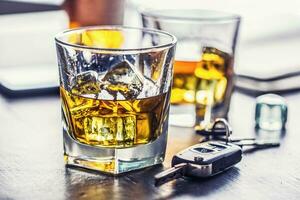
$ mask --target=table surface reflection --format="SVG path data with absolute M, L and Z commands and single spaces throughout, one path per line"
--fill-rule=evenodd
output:
M 60 117 L 60 102 L 58 96 L 50 96 L 15 99 L 7 99 L 0 95 L 0 199 L 103 199 L 147 199 L 184 198 L 197 199 L 201 198 L 210 199 L 297 199 L 300 195 L 300 150 L 299 146 L 300 136 L 297 125 L 300 113 L 300 107 L 298 103 L 300 99 L 299 92 L 285 96 L 289 107 L 289 114 L 286 134 L 282 136 L 282 145 L 278 148 L 268 149 L 245 154 L 242 161 L 235 167 L 224 173 L 211 178 L 202 180 L 190 179 L 180 179 L 166 184 L 160 187 L 153 187 L 153 175 L 170 166 L 170 160 L 176 152 L 198 142 L 199 136 L 195 135 L 192 128 L 170 127 L 166 159 L 163 165 L 153 167 L 125 174 L 119 177 L 113 177 L 94 172 L 65 167 L 63 160 L 62 135 Z M 254 124 L 254 111 L 255 101 L 254 97 L 235 92 L 233 96 L 229 117 L 234 131 L 234 135 L 238 137 L 245 136 L 251 136 L 255 135 Z

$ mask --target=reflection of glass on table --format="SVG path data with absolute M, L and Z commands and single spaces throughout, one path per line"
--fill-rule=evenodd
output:
M 222 12 L 213 11 L 197 10 L 147 10 L 142 12 L 143 26 L 148 27 L 155 28 L 167 31 L 173 33 L 178 38 L 178 42 L 175 59 L 174 68 L 174 75 L 171 98 L 172 105 L 171 109 L 170 124 L 180 126 L 194 126 L 195 124 L 205 126 L 210 125 L 211 120 L 218 117 L 227 117 L 233 86 L 233 60 L 236 40 L 240 17 Z

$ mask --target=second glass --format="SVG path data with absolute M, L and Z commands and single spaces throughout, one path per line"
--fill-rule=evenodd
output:
M 145 27 L 149 27 L 167 31 L 175 35 L 178 40 L 174 66 L 174 75 L 171 99 L 173 112 L 171 118 L 170 123 L 174 125 L 189 126 L 199 125 L 204 128 L 210 125 L 211 121 L 218 117 L 226 117 L 229 109 L 231 95 L 233 90 L 234 76 L 233 65 L 236 42 L 239 28 L 240 20 L 239 16 L 217 11 L 199 10 L 145 10 L 141 12 L 143 25 Z M 194 104 L 196 105 L 196 109 L 188 110 Z M 194 112 L 196 115 L 191 116 Z

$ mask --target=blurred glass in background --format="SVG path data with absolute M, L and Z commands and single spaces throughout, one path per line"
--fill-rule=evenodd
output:
M 167 8 L 172 9 L 180 8 L 181 9 L 203 9 L 224 11 L 239 14 L 242 18 L 241 29 L 239 37 L 238 47 L 237 51 L 236 68 L 237 73 L 252 75 L 262 77 L 266 77 L 283 73 L 287 71 L 294 71 L 300 69 L 300 58 L 297 54 L 297 50 L 300 45 L 300 1 L 294 0 L 279 1 L 265 0 L 246 0 L 242 1 L 236 0 L 185 0 L 184 3 L 179 0 L 167 0 L 163 1 L 155 0 L 146 0 L 142 1 L 136 0 L 130 0 L 135 6 L 144 8 L 161 9 Z
M 211 125 L 214 119 L 221 117 L 226 119 L 229 108 L 233 88 L 234 80 L 233 62 L 240 21 L 240 17 L 236 15 L 224 12 L 198 9 L 189 10 L 183 9 L 146 9 L 141 11 L 143 26 L 163 30 L 171 33 L 176 36 L 178 41 L 175 58 L 173 82 L 171 97 L 171 102 L 173 105 L 171 108 L 170 123 L 174 125 L 192 127 L 197 124 L 204 128 Z M 188 107 L 192 107 L 191 111 L 187 112 Z

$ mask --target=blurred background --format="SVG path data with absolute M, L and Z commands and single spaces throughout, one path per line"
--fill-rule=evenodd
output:
M 0 5 L 0 24 L 1 28 L 0 35 L 0 84 L 11 91 L 38 88 L 56 87 L 58 83 L 58 77 L 54 41 L 54 35 L 59 32 L 68 28 L 101 24 L 121 24 L 133 26 L 142 26 L 138 10 L 148 8 L 165 8 L 204 9 L 219 10 L 238 14 L 242 16 L 242 21 L 236 54 L 235 67 L 235 73 L 261 79 L 266 79 L 286 74 L 297 74 L 300 69 L 300 58 L 299 54 L 300 42 L 300 1 L 294 0 L 277 1 L 267 0 L 209 0 L 166 0 L 162 1 L 156 0 L 52 0 L 31 0 L 5 1 L 1 0 Z M 284 85 L 279 82 L 273 82 L 272 88 L 286 89 L 299 88 L 298 80 L 294 77 L 285 80 Z M 251 89 L 251 85 L 244 82 L 238 82 L 242 88 Z M 259 87 L 267 88 L 271 87 L 261 83 Z

